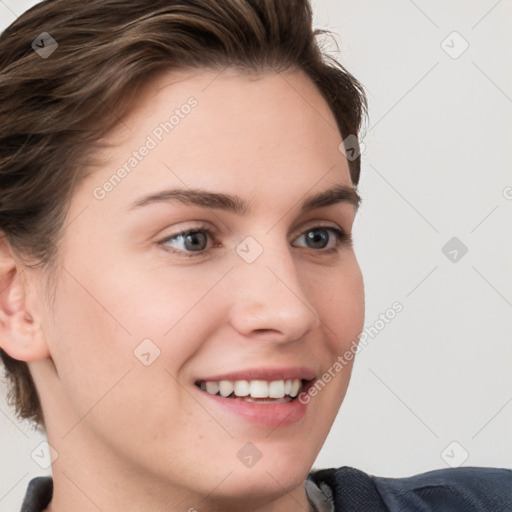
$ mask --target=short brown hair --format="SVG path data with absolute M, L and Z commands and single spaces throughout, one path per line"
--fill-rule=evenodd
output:
M 351 135 L 357 139 L 367 108 L 363 87 L 344 67 L 323 51 L 317 37 L 328 32 L 312 28 L 312 8 L 307 0 L 47 0 L 30 9 L 12 23 L 0 36 L 0 229 L 16 253 L 28 256 L 50 274 L 58 259 L 57 243 L 62 233 L 64 220 L 74 189 L 93 161 L 91 156 L 99 140 L 118 123 L 139 88 L 160 72 L 202 68 L 219 70 L 230 67 L 250 72 L 302 69 L 316 85 L 332 110 L 343 139 Z M 44 428 L 44 420 L 38 395 L 26 363 L 12 359 L 0 348 L 0 352 L 10 384 L 9 399 L 19 418 L 31 420 Z M 360 171 L 360 156 L 349 160 L 351 180 L 357 187 Z M 59 44 L 54 52 L 46 56 L 34 51 L 50 41 L 49 35 Z

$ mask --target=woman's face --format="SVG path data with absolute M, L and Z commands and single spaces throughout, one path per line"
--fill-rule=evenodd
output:
M 147 481 L 148 494 L 166 488 L 188 498 L 180 505 L 200 508 L 201 499 L 270 499 L 300 486 L 316 458 L 345 395 L 352 364 L 333 372 L 337 358 L 347 352 L 362 329 L 364 304 L 362 276 L 350 240 L 355 211 L 347 159 L 339 149 L 341 139 L 332 113 L 316 88 L 302 72 L 262 75 L 258 79 L 226 70 L 222 73 L 169 74 L 160 77 L 138 101 L 136 109 L 107 137 L 113 148 L 102 152 L 106 162 L 77 187 L 68 215 L 68 224 L 59 247 L 62 259 L 53 308 L 46 311 L 44 333 L 56 370 L 52 378 L 49 361 L 30 363 L 43 399 L 50 443 L 59 453 L 53 471 L 67 470 L 78 485 L 88 468 L 108 479 Z M 305 404 L 289 395 L 302 392 L 331 368 L 331 380 Z M 312 204 L 309 199 L 337 187 L 336 200 Z

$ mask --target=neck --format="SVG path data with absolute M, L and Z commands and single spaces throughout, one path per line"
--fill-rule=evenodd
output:
M 215 497 L 210 496 L 187 498 L 185 493 L 180 496 L 166 492 L 157 496 L 141 485 L 135 486 L 124 494 L 125 487 L 120 483 L 115 484 L 113 477 L 108 480 L 109 493 L 104 491 L 106 486 L 104 482 L 95 487 L 90 480 L 86 482 L 76 478 L 72 479 L 68 472 L 62 471 L 54 471 L 54 493 L 50 503 L 44 512 L 67 512 L 71 509 L 75 512 L 117 512 L 121 510 L 128 512 L 142 511 L 163 512 L 238 512 L 242 510 L 249 512 L 295 512 L 299 510 L 307 512 L 314 512 L 305 492 L 304 485 L 289 492 L 285 492 L 279 497 L 267 499 L 261 496 L 252 500 L 245 497 Z
M 49 439 L 50 444 L 56 447 L 59 454 L 52 467 L 53 479 L 53 497 L 45 512 L 97 512 L 140 511 L 165 512 L 237 512 L 241 510 L 248 512 L 296 512 L 296 510 L 312 511 L 305 489 L 303 481 L 290 490 L 286 489 L 269 474 L 262 488 L 254 488 L 242 495 L 237 493 L 235 470 L 217 476 L 215 486 L 210 489 L 202 489 L 198 478 L 197 485 L 177 486 L 172 478 L 151 473 L 127 460 L 119 460 L 105 447 L 98 450 L 93 449 L 91 440 L 77 439 L 77 435 L 72 442 L 60 443 Z M 71 454 L 65 451 L 71 447 Z M 87 447 L 86 451 L 79 447 Z

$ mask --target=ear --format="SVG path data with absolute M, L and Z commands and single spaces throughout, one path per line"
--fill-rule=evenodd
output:
M 35 310 L 27 306 L 26 298 L 30 288 L 30 278 L 35 278 L 15 255 L 4 233 L 0 231 L 0 347 L 13 359 L 24 361 L 33 361 L 48 358 L 50 354 L 41 326 L 38 315 Z

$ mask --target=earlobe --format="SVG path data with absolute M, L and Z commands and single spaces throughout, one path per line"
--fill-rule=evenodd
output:
M 49 350 L 39 325 L 35 324 L 22 310 L 11 315 L 5 323 L 4 318 L 0 319 L 0 346 L 8 355 L 14 359 L 24 361 L 32 361 L 49 358 L 50 354 Z
M 0 347 L 12 358 L 24 361 L 30 361 L 48 358 L 50 354 L 38 319 L 27 309 L 26 300 L 26 292 L 27 280 L 23 270 L 20 271 L 12 255 L 6 240 L 4 236 L 0 240 Z

